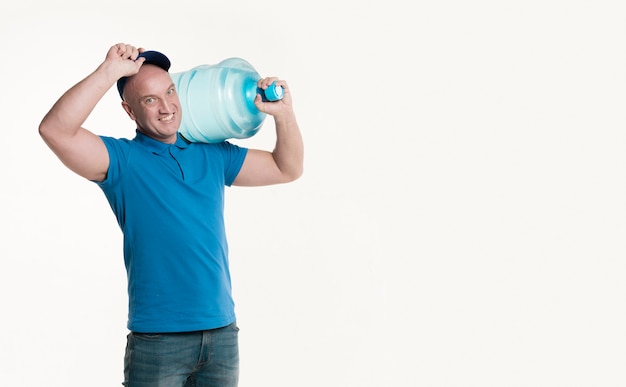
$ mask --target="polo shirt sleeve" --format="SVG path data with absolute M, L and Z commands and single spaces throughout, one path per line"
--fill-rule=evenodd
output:
M 106 178 L 98 184 L 104 187 L 109 187 L 115 185 L 120 179 L 123 167 L 127 163 L 130 145 L 128 141 L 105 136 L 100 136 L 104 143 L 108 151 L 109 157 L 109 165 Z
M 231 186 L 238 174 L 245 160 L 247 154 L 248 148 L 241 147 L 233 144 L 227 141 L 220 143 L 220 147 L 224 160 L 225 185 Z

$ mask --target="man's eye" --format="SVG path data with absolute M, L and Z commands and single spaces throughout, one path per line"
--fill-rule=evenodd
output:
M 146 98 L 145 102 L 148 104 L 154 103 L 155 102 L 155 98 Z
M 175 89 L 173 88 L 172 88 L 168 90 L 167 94 L 170 95 L 174 94 L 175 93 Z

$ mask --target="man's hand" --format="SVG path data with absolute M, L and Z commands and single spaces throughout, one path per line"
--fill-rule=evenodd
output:
M 146 50 L 142 48 L 137 48 L 131 45 L 122 43 L 118 43 L 110 48 L 106 56 L 105 62 L 115 66 L 117 72 L 119 70 L 120 78 L 134 75 L 138 72 L 145 60 L 143 57 L 137 58 L 140 53 Z
M 267 77 L 258 81 L 257 86 L 262 89 L 265 90 L 273 83 L 283 88 L 284 94 L 283 98 L 277 101 L 271 102 L 264 102 L 260 94 L 257 94 L 254 101 L 255 106 L 261 111 L 277 118 L 282 115 L 287 114 L 293 114 L 292 105 L 292 101 L 288 86 L 286 82 L 275 77 Z

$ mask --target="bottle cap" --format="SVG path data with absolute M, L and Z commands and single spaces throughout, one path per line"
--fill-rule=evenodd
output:
M 282 86 L 277 85 L 273 82 L 265 91 L 264 89 L 265 98 L 269 101 L 276 101 L 282 99 L 284 95 L 284 90 Z

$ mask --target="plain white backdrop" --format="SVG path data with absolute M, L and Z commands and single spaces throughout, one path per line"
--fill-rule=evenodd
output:
M 60 95 L 99 66 L 110 46 L 120 41 L 167 53 L 174 73 L 235 56 L 249 60 L 262 76 L 276 75 L 289 82 L 306 146 L 305 175 L 289 185 L 260 188 L 228 188 L 226 211 L 235 299 L 241 333 L 241 386 L 301 387 L 524 386 L 626 386 L 626 241 L 626 49 L 626 7 L 621 0 L 463 1 L 240 1 L 23 1 L 8 1 L 0 5 L 2 146 L 0 169 L 2 179 L 0 265 L 0 384 L 4 386 L 121 386 L 126 328 L 126 287 L 120 231 L 100 189 L 67 170 L 38 137 L 37 124 Z M 135 132 L 113 87 L 84 125 L 95 132 L 124 138 Z M 269 118 L 257 136 L 237 143 L 269 149 L 273 146 L 273 122 Z

